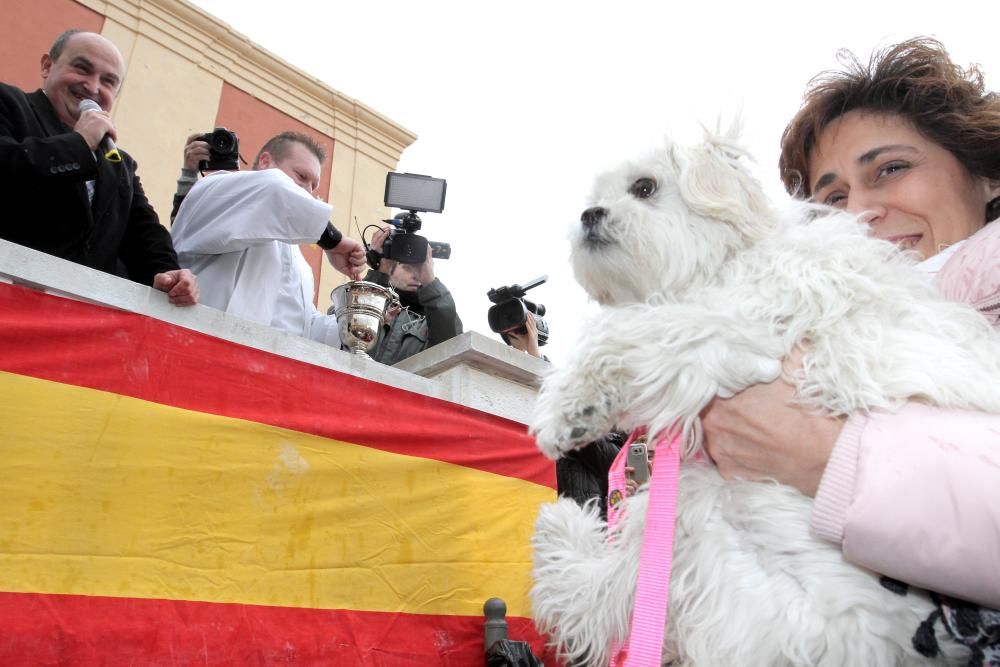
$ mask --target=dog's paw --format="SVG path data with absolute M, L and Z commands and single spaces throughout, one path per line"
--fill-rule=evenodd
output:
M 756 354 L 748 354 L 743 351 L 730 353 L 725 359 L 725 363 L 722 367 L 725 371 L 716 378 L 718 385 L 718 395 L 722 398 L 729 398 L 753 385 L 770 383 L 780 377 L 782 369 L 782 365 L 780 360 Z
M 627 386 L 624 373 L 619 370 L 617 360 L 594 354 L 583 354 L 566 366 L 556 369 L 546 377 L 536 399 L 530 431 L 536 438 L 540 450 L 551 459 L 557 459 L 570 450 L 577 449 L 610 432 L 621 415 L 621 407 L 628 404 L 623 399 Z
M 613 642 L 624 637 L 629 617 L 631 591 L 619 581 L 630 568 L 615 560 L 605 534 L 606 525 L 600 518 L 596 503 L 581 508 L 571 499 L 563 498 L 555 503 L 543 506 L 540 510 L 532 540 L 532 578 L 534 583 L 530 592 L 533 618 L 538 629 L 549 637 L 558 650 L 565 653 L 567 664 L 608 665 L 608 649 Z
M 595 397 L 592 402 L 585 402 L 583 406 L 578 408 L 560 404 L 554 400 L 539 403 L 538 415 L 532 422 L 530 432 L 535 436 L 538 447 L 548 458 L 556 460 L 569 451 L 580 448 L 611 431 L 614 425 L 613 412 L 613 402 L 609 396 Z

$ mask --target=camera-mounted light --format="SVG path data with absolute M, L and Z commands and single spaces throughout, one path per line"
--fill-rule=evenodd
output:
M 447 184 L 445 180 L 424 175 L 392 172 L 387 174 L 384 201 L 386 206 L 405 210 L 392 219 L 383 221 L 392 225 L 393 229 L 383 245 L 382 255 L 387 259 L 409 264 L 418 264 L 426 261 L 428 246 L 431 246 L 431 257 L 445 259 L 450 258 L 450 245 L 446 243 L 431 242 L 415 233 L 421 228 L 421 221 L 416 212 L 427 212 L 440 213 L 444 207 Z
M 384 202 L 386 206 L 413 212 L 430 212 L 439 213 L 443 211 L 445 200 L 447 184 L 445 179 L 416 174 L 388 172 L 386 180 Z

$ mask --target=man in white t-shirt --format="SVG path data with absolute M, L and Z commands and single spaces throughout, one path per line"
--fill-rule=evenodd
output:
M 357 279 L 366 259 L 360 242 L 342 235 L 329 223 L 332 207 L 312 196 L 319 184 L 324 152 L 309 136 L 287 131 L 269 140 L 257 155 L 251 172 L 214 172 L 196 183 L 184 197 L 171 231 L 180 264 L 195 273 L 201 286 L 201 303 L 237 316 L 340 347 L 336 317 L 321 314 L 313 304 L 314 283 L 312 271 L 296 245 L 318 242 L 336 270 Z

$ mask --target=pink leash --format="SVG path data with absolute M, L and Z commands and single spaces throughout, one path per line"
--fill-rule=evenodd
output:
M 630 632 L 627 647 L 616 645 L 612 647 L 611 667 L 657 667 L 661 666 L 664 632 L 668 605 L 680 463 L 680 435 L 668 443 L 664 440 L 657 440 L 654 463 L 650 482 L 649 497 Z M 609 473 L 609 505 L 608 512 L 609 540 L 615 539 L 617 525 L 620 520 L 625 487 L 624 469 L 629 444 L 643 434 L 640 430 L 632 433 L 613 463 Z

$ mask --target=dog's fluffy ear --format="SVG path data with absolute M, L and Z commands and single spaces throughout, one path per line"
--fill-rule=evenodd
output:
M 743 123 L 741 113 L 736 112 L 730 120 L 727 128 L 723 130 L 725 119 L 721 114 L 717 117 L 714 131 L 710 130 L 707 126 L 701 124 L 703 132 L 703 140 L 707 143 L 715 142 L 720 143 L 734 147 L 735 151 L 733 157 L 737 158 L 745 153 L 739 146 L 742 134 Z
M 741 123 L 736 119 L 725 134 L 713 133 L 706 128 L 704 142 L 690 150 L 687 161 L 681 171 L 679 181 L 680 193 L 691 210 L 700 215 L 731 223 L 745 236 L 752 239 L 759 239 L 766 235 L 774 223 L 774 215 L 769 201 L 760 183 L 752 174 L 743 160 L 750 160 L 748 153 L 737 143 Z

